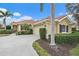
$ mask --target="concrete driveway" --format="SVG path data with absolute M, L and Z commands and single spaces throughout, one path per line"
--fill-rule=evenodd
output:
M 11 35 L 3 37 L 0 37 L 0 56 L 37 56 L 37 54 L 35 50 L 33 49 L 32 44 L 32 43 L 40 37 L 33 35 L 18 35 L 16 36 L 15 34 L 11 34 Z

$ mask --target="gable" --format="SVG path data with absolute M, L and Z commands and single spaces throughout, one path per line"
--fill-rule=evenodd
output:
M 62 20 L 58 22 L 63 25 L 64 23 L 64 25 L 68 25 L 72 23 L 71 22 L 66 16 L 65 18 L 61 19 Z

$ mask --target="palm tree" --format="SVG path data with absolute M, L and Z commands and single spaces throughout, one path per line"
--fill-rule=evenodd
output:
M 12 14 L 8 11 L 5 12 L 1 11 L 0 12 L 0 17 L 3 18 L 3 22 L 5 30 L 6 30 L 6 18 L 10 16 L 12 16 Z
M 75 21 L 76 19 L 77 25 L 77 30 L 79 30 L 79 3 L 67 3 L 66 6 L 67 12 L 68 14 L 72 14 L 72 16 L 74 19 Z
M 50 46 L 52 47 L 56 47 L 55 39 L 54 26 L 55 13 L 55 7 L 54 3 L 51 3 L 51 7 L 50 12 L 51 10 L 51 16 L 50 14 L 51 18 L 51 23 L 50 28 L 51 30 L 50 29 L 51 33 L 51 39 Z M 41 2 L 40 7 L 41 13 L 43 10 L 43 2 L 42 4 Z

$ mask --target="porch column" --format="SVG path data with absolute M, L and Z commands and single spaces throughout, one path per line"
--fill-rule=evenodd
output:
M 77 30 L 79 30 L 79 26 L 77 24 L 76 29 Z
M 21 25 L 18 25 L 18 31 L 21 31 Z
M 11 29 L 13 29 L 13 25 L 11 25 Z

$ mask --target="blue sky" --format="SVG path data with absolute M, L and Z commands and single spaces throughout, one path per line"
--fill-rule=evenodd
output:
M 14 14 L 15 12 L 15 14 L 18 13 L 19 15 L 18 16 L 16 15 L 12 17 L 18 19 L 24 16 L 30 17 L 35 20 L 36 20 L 48 17 L 49 15 L 50 17 L 50 4 L 44 4 L 44 8 L 43 12 L 40 12 L 40 4 L 38 3 L 33 4 L 35 3 L 0 3 L 0 8 L 3 8 L 8 10 Z M 66 13 L 65 4 L 55 4 L 55 8 L 56 6 L 55 11 L 55 15 L 56 17 L 59 16 L 67 14 Z M 10 21 L 10 20 L 9 19 L 9 21 Z

